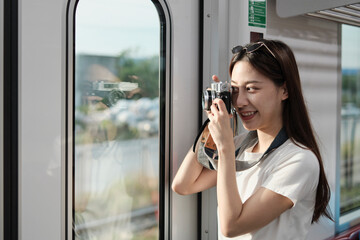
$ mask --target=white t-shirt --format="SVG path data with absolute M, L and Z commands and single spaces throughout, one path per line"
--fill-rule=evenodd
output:
M 256 240 L 302 240 L 306 239 L 311 223 L 315 204 L 316 191 L 319 177 L 319 166 L 317 158 L 312 151 L 300 148 L 289 139 L 258 164 L 249 169 L 236 173 L 236 177 L 238 190 L 243 203 L 261 187 L 269 189 L 290 199 L 294 204 L 292 208 L 287 210 L 271 222 L 259 230 L 233 238 L 226 238 L 221 232 L 219 222 L 218 233 L 218 240 L 224 240 L 228 239 L 235 240 L 243 240 L 247 239 Z M 235 159 L 245 161 L 255 161 L 261 157 L 262 153 L 252 153 L 250 148 L 245 151 Z M 245 136 L 241 135 L 235 139 L 235 147 L 240 143 Z

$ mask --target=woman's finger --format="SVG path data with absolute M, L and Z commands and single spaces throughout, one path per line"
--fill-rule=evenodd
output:
M 205 111 L 207 116 L 210 121 L 213 119 L 214 115 L 210 110 L 209 111 Z
M 216 113 L 216 116 L 219 112 L 218 108 L 216 103 L 213 102 L 210 108 L 211 108 L 211 112 L 213 113 L 214 116 Z
M 218 82 L 220 82 L 219 78 L 215 75 L 212 76 L 213 81 Z
M 216 99 L 214 99 L 213 103 L 215 103 L 219 112 L 225 112 L 225 111 L 227 112 L 226 106 L 223 100 L 218 98 Z

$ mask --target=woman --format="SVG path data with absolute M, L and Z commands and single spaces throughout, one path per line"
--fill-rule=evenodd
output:
M 243 47 L 239 46 L 233 49 L 234 54 L 229 68 L 232 90 L 232 104 L 240 117 L 244 128 L 250 131 L 248 135 L 242 134 L 234 138 L 225 104 L 221 99 L 215 99 L 208 114 L 209 121 L 208 128 L 216 145 L 218 156 L 217 171 L 206 168 L 197 161 L 197 152 L 189 151 L 175 177 L 172 186 L 173 190 L 180 194 L 193 194 L 217 185 L 219 238 L 236 237 L 235 239 L 306 239 L 310 225 L 323 215 L 331 219 L 327 207 L 330 197 L 330 193 L 319 149 L 314 136 L 303 97 L 297 65 L 291 49 L 285 44 L 279 41 L 263 40 Z M 256 140 L 242 152 L 234 154 L 241 144 L 248 141 L 250 135 Z M 238 170 L 236 162 L 247 162 L 250 167 Z M 215 75 L 213 81 L 219 81 Z

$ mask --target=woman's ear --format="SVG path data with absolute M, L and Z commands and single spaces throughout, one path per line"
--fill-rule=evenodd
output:
M 288 97 L 288 90 L 286 85 L 286 81 L 281 88 L 282 94 L 282 99 L 283 101 L 287 99 Z

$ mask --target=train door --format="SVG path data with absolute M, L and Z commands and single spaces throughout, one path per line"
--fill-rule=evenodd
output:
M 111 0 L 107 2 L 95 0 L 80 0 L 69 5 L 68 15 L 70 35 L 68 53 L 72 65 L 68 65 L 69 88 L 73 95 L 68 99 L 73 107 L 68 113 L 68 138 L 74 141 L 68 145 L 67 159 L 68 167 L 67 181 L 72 183 L 72 191 L 67 190 L 67 229 L 68 239 L 195 239 L 197 235 L 197 205 L 196 196 L 180 197 L 171 192 L 170 185 L 173 172 L 191 144 L 184 132 L 196 132 L 198 112 L 196 108 L 192 107 L 198 95 L 197 79 L 198 75 L 197 61 L 198 51 L 194 51 L 198 46 L 197 9 L 197 4 L 190 1 L 183 2 Z
M 13 52 L 9 53 L 9 57 L 15 57 L 14 68 L 18 74 L 11 78 L 18 88 L 12 96 L 18 101 L 12 111 L 18 119 L 8 136 L 14 137 L 15 142 L 8 143 L 17 151 L 6 163 L 17 163 L 10 166 L 10 176 L 4 180 L 17 179 L 5 193 L 5 200 L 13 200 L 4 204 L 11 209 L 5 217 L 13 220 L 7 221 L 5 239 L 184 239 L 197 239 L 197 196 L 180 197 L 171 193 L 170 186 L 171 176 L 190 147 L 193 136 L 184 136 L 184 131 L 196 133 L 199 109 L 192 107 L 199 97 L 198 43 L 198 4 L 191 1 L 143 1 L 45 0 L 28 1 L 18 0 L 4 10 L 16 10 L 12 28 Z M 5 123 L 5 129 L 11 126 Z

